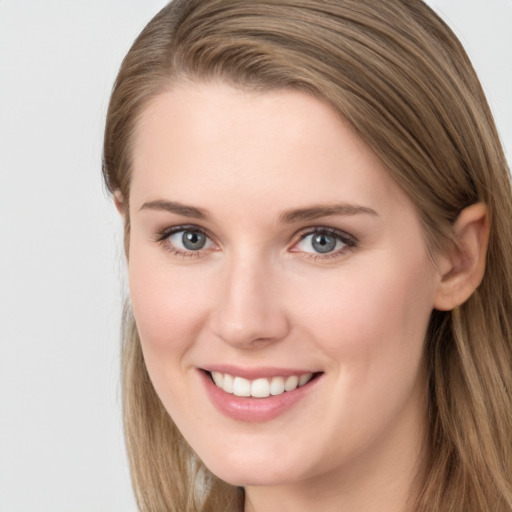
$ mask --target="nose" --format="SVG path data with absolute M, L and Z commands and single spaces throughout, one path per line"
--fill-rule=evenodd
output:
M 250 261 L 234 261 L 225 268 L 221 280 L 217 300 L 211 315 L 211 331 L 225 342 L 238 348 L 249 349 L 278 341 L 284 338 L 289 330 L 289 322 L 282 303 L 280 291 L 280 280 L 277 275 L 276 269 L 272 269 L 270 264 L 265 265 L 263 261 L 252 257 Z

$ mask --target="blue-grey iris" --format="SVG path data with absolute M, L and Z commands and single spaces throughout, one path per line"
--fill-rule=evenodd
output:
M 319 253 L 326 253 L 330 252 L 335 249 L 337 240 L 334 236 L 324 233 L 319 233 L 314 235 L 313 235 L 311 243 L 315 251 Z
M 192 250 L 192 251 L 201 249 L 205 246 L 207 238 L 203 233 L 196 231 L 184 231 L 182 238 L 182 242 L 184 247 L 188 250 Z

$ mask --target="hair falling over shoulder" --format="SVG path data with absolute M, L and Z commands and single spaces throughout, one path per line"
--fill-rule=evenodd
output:
M 179 80 L 222 80 L 235 86 L 258 90 L 292 89 L 304 91 L 325 101 L 347 120 L 387 167 L 391 176 L 415 203 L 431 250 L 440 249 L 452 240 L 451 228 L 463 208 L 480 201 L 487 205 L 490 218 L 490 236 L 486 271 L 481 285 L 465 303 L 450 312 L 433 311 L 426 344 L 430 375 L 429 435 L 424 452 L 422 480 L 415 510 L 421 512 L 512 512 L 512 199 L 509 171 L 489 107 L 469 59 L 457 38 L 438 16 L 420 0 L 175 0 L 160 11 L 141 33 L 123 61 L 112 94 L 105 131 L 103 172 L 109 191 L 120 190 L 125 199 L 125 245 L 129 248 L 130 226 L 128 215 L 132 137 L 138 118 L 150 100 Z M 244 491 L 223 483 L 208 471 L 183 439 L 155 393 L 145 367 L 135 322 L 127 305 L 124 317 L 122 358 L 124 421 L 133 485 L 141 512 L 243 511 Z

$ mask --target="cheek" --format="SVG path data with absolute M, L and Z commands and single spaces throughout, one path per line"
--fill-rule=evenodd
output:
M 164 257 L 156 257 L 151 254 L 145 254 L 143 249 L 130 252 L 129 275 L 130 298 L 137 326 L 146 359 L 152 354 L 157 357 L 167 354 L 171 355 L 183 351 L 200 326 L 207 309 L 204 281 L 197 271 L 193 272 L 185 267 L 177 270 L 169 266 Z
M 344 277 L 343 286 L 329 286 L 325 283 L 322 299 L 309 302 L 306 324 L 310 327 L 307 334 L 329 357 L 332 380 L 332 394 L 325 397 L 327 410 L 333 415 L 330 427 L 333 451 L 346 449 L 346 441 L 355 450 L 363 449 L 399 418 L 404 419 L 403 411 L 417 411 L 422 408 L 425 385 L 424 346 L 426 331 L 432 308 L 433 283 L 429 275 L 417 270 L 430 268 L 413 264 L 409 266 L 388 264 L 385 272 L 368 270 L 373 267 L 366 266 L 364 271 L 358 272 L 355 268 Z M 337 435 L 341 428 L 344 435 Z M 326 415 L 325 424 L 330 416 Z
M 412 356 L 418 358 L 422 351 L 427 327 L 432 309 L 434 284 L 428 261 L 418 257 L 406 265 L 387 262 L 385 258 L 379 260 L 380 264 L 366 265 L 352 268 L 338 279 L 323 283 L 323 292 L 315 295 L 314 299 L 301 307 L 304 325 L 311 325 L 311 335 L 321 342 L 324 349 L 342 364 L 358 361 L 363 365 L 371 365 L 378 361 L 395 365 Z
M 129 281 L 131 301 L 146 367 L 155 390 L 165 407 L 174 420 L 178 423 L 183 414 L 191 417 L 193 422 L 202 423 L 196 412 L 190 410 L 191 397 L 187 379 L 176 376 L 190 376 L 190 366 L 187 361 L 187 354 L 197 338 L 203 321 L 206 305 L 202 303 L 205 297 L 203 286 L 198 279 L 189 279 L 186 272 L 173 272 L 166 263 L 133 251 L 130 256 L 129 271 Z

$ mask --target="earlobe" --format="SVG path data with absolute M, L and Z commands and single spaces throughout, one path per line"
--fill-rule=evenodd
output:
M 489 235 L 489 221 L 487 207 L 482 203 L 475 203 L 462 211 L 453 226 L 453 244 L 440 259 L 444 261 L 440 266 L 442 274 L 442 278 L 439 284 L 435 298 L 434 305 L 435 309 L 446 311 L 451 310 L 465 302 L 472 294 L 480 284 L 484 276 Z

